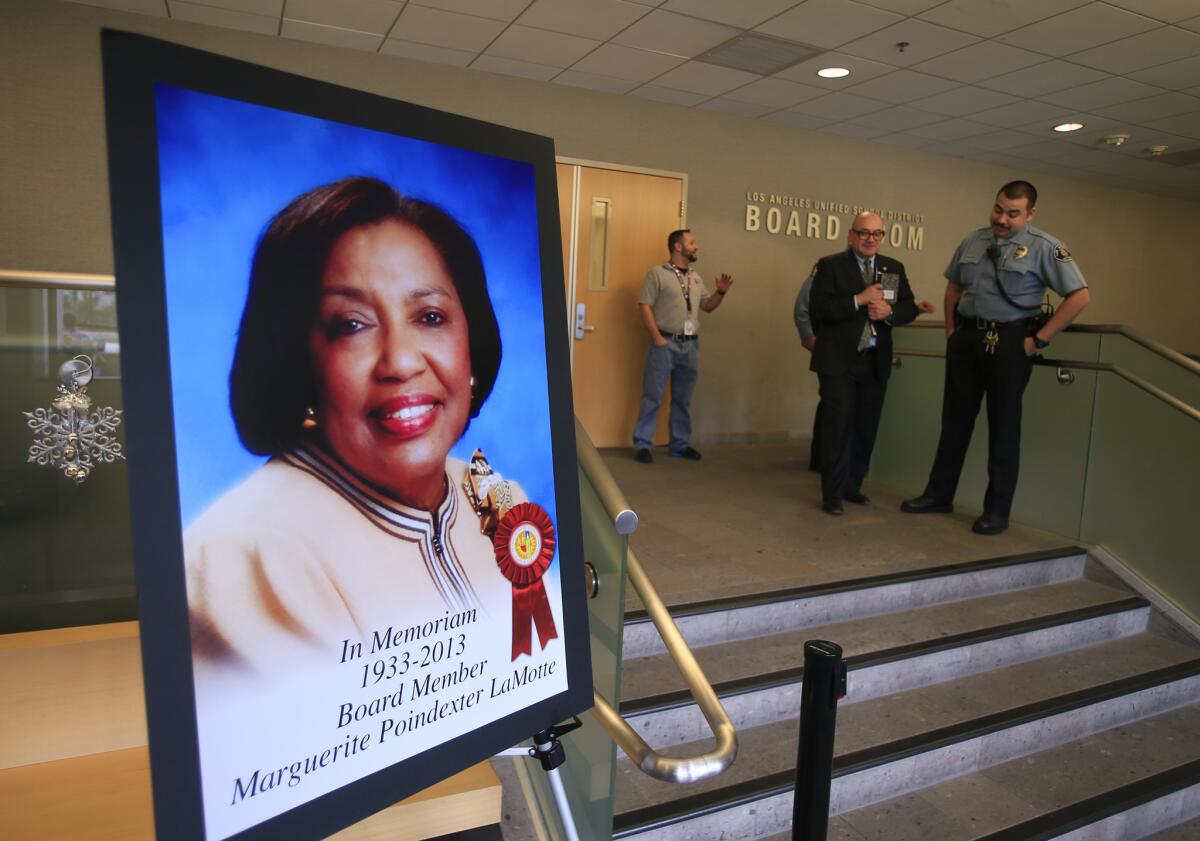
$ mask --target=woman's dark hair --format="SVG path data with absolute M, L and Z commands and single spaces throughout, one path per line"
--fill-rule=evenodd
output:
M 474 418 L 492 390 L 501 360 L 501 340 L 478 248 L 469 233 L 444 210 L 418 199 L 402 196 L 388 184 L 371 177 L 351 177 L 312 189 L 293 200 L 270 221 L 257 244 L 230 377 L 230 405 L 239 436 L 248 451 L 273 456 L 298 444 L 306 408 L 316 404 L 316 380 L 310 356 L 309 337 L 318 313 L 321 284 L 327 260 L 337 241 L 350 230 L 393 219 L 421 231 L 440 254 L 467 316 L 471 372 L 475 379 L 470 414 Z

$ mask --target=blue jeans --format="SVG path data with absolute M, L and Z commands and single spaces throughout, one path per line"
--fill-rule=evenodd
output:
M 669 451 L 678 452 L 689 446 L 691 431 L 690 402 L 698 374 L 699 353 L 698 340 L 680 341 L 671 339 L 666 346 L 659 347 L 651 343 L 648 349 L 644 372 L 643 393 L 640 402 L 638 418 L 634 433 L 634 449 L 651 448 L 663 393 L 669 378 L 671 385 L 670 431 Z

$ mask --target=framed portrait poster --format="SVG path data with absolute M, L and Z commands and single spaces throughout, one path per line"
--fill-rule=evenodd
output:
M 107 31 L 102 35 L 116 269 L 136 568 L 157 834 L 171 839 L 321 838 L 589 707 L 592 698 L 563 282 L 552 142 L 532 135 L 129 34 Z

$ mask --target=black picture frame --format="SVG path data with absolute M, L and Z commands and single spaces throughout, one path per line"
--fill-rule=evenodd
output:
M 325 837 L 593 705 L 567 331 L 553 143 L 551 139 L 129 33 L 104 30 L 102 36 L 110 186 L 136 578 L 157 837 L 189 841 L 210 838 L 205 829 L 182 534 L 169 345 L 154 90 L 161 84 L 529 163 L 534 170 L 550 422 L 567 689 L 226 837 L 242 839 Z

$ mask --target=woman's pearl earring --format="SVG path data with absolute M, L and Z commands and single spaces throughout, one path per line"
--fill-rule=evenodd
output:
M 301 424 L 301 429 L 308 430 L 318 427 L 318 423 L 315 411 L 313 407 L 310 406 L 305 408 L 304 414 L 304 418 Z

